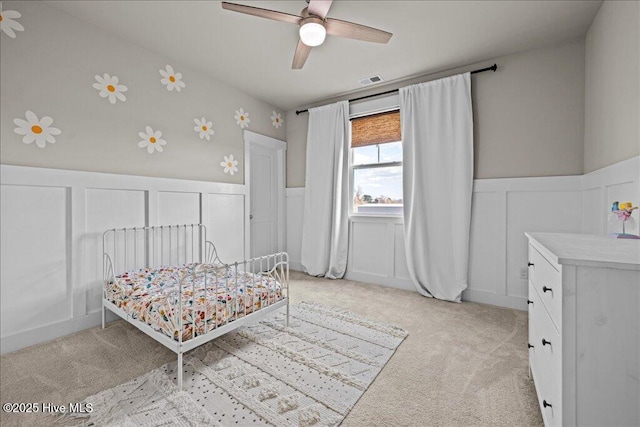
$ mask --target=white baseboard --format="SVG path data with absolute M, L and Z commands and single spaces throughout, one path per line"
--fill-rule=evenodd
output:
M 417 292 L 413 284 L 410 280 L 391 277 L 384 277 L 358 272 L 349 271 L 345 274 L 344 279 L 373 284 L 400 289 Z
M 302 272 L 305 272 L 304 268 L 300 262 L 298 261 L 294 261 L 290 260 L 289 262 L 289 266 L 290 270 Z
M 101 312 L 94 312 L 83 316 L 77 317 L 29 330 L 10 335 L 2 338 L 0 342 L 0 352 L 3 354 L 12 352 L 33 345 L 50 341 L 60 337 L 66 336 L 83 330 L 101 325 Z M 106 322 L 111 322 L 118 319 L 116 315 L 107 311 Z
M 462 298 L 463 301 L 475 302 L 485 304 L 509 308 L 525 311 L 527 311 L 527 299 L 523 297 L 518 297 L 506 295 L 500 295 L 490 292 L 468 289 L 463 291 Z

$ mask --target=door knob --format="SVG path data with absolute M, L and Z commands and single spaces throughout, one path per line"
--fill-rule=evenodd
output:
M 250 221 L 252 218 L 253 220 L 253 216 L 251 213 L 249 216 Z

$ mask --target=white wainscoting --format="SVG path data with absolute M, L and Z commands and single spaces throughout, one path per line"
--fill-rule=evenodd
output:
M 216 244 L 223 260 L 238 260 L 248 257 L 248 222 L 245 210 L 246 188 L 241 185 L 0 165 L 1 229 L 0 348 L 6 352 L 75 332 L 99 324 L 102 268 L 101 237 L 106 228 L 202 222 L 207 226 L 208 238 Z M 581 176 L 479 180 L 474 182 L 470 261 L 469 287 L 462 299 L 521 309 L 526 309 L 526 280 L 519 279 L 519 271 L 527 261 L 524 231 L 553 231 L 601 234 L 616 231 L 608 222 L 609 207 L 614 200 L 640 202 L 640 156 Z M 406 268 L 401 218 L 356 217 L 350 223 L 350 258 L 346 278 L 413 290 Z M 292 269 L 303 270 L 300 260 L 304 188 L 287 188 L 286 239 Z M 638 224 L 638 210 L 633 216 Z
M 302 233 L 304 205 L 304 198 L 305 190 L 303 186 L 298 188 L 286 188 L 286 251 L 288 251 L 290 268 L 299 271 L 304 271 L 301 262 L 301 255 Z
M 519 178 L 475 180 L 473 196 L 468 288 L 463 294 L 463 300 L 480 302 L 525 310 L 527 306 L 528 280 L 520 277 L 520 270 L 527 267 L 527 241 L 524 231 L 555 232 L 581 232 L 582 226 L 580 207 L 582 201 L 580 176 L 562 177 Z
M 204 223 L 207 228 L 207 238 L 216 244 L 221 258 L 230 262 L 248 257 L 248 223 L 245 209 L 246 191 L 243 185 L 25 167 L 0 165 L 1 179 L 1 299 L 1 349 L 4 353 L 71 333 L 100 324 L 102 264 L 102 233 L 109 228 L 196 223 Z
M 527 280 L 520 278 L 520 269 L 527 267 L 527 242 L 524 236 L 524 231 L 589 233 L 600 234 L 614 231 L 607 223 L 609 209 L 614 199 L 622 202 L 631 201 L 636 205 L 640 200 L 640 157 L 636 157 L 582 176 L 520 178 L 475 180 L 474 184 L 470 250 L 469 285 L 462 299 L 526 310 Z M 349 261 L 345 278 L 349 279 L 412 290 L 413 286 L 407 274 L 401 218 L 359 217 L 351 217 L 350 228 Z M 299 262 L 304 200 L 304 188 L 288 188 L 287 193 L 287 250 L 292 260 L 292 268 L 303 269 Z M 633 214 L 638 224 L 638 210 Z
M 406 262 L 404 240 L 403 221 L 401 217 L 373 217 L 355 216 L 350 218 L 349 253 L 349 258 L 345 279 L 381 284 L 386 286 L 415 291 L 414 287 L 409 277 Z
M 621 232 L 620 222 L 614 221 L 610 225 L 608 220 L 611 205 L 614 201 L 625 202 L 632 202 L 635 206 L 640 204 L 640 156 L 632 158 L 583 175 L 583 201 L 582 210 L 584 214 L 583 221 L 583 233 L 600 234 Z M 635 210 L 632 216 L 637 227 L 632 230 L 633 234 L 638 234 L 638 226 L 640 222 L 640 210 Z

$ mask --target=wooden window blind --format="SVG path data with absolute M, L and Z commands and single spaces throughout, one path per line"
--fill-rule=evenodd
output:
M 387 112 L 358 118 L 351 120 L 352 130 L 352 138 L 351 147 L 358 147 L 377 144 L 400 141 L 401 137 L 400 112 L 398 111 Z

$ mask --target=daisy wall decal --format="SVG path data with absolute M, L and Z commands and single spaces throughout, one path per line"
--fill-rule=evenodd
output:
M 168 141 L 161 139 L 162 133 L 161 131 L 154 131 L 150 126 L 146 126 L 145 132 L 139 132 L 139 136 L 143 139 L 137 143 L 140 148 L 146 148 L 148 153 L 151 154 L 155 151 L 162 152 L 163 150 L 162 146 L 166 145 Z
M 224 173 L 228 173 L 233 176 L 238 171 L 237 164 L 238 166 L 238 161 L 234 159 L 232 154 L 228 155 L 230 156 L 224 156 L 224 161 L 220 163 L 221 167 L 225 168 L 224 169 Z
M 175 89 L 178 93 L 186 86 L 182 79 L 182 73 L 175 73 L 173 67 L 169 65 L 166 65 L 166 70 L 159 70 L 160 75 L 162 76 L 161 83 L 166 86 L 168 91 L 172 91 Z
M 35 141 L 37 146 L 41 148 L 45 147 L 47 142 L 52 144 L 56 142 L 54 135 L 58 135 L 61 134 L 61 130 L 51 126 L 53 119 L 47 115 L 40 120 L 32 111 L 26 111 L 25 116 L 27 120 L 18 119 L 14 119 L 14 124 L 19 127 L 14 129 L 14 132 L 19 135 L 24 135 L 22 141 L 26 144 L 30 144 Z
M 101 77 L 95 74 L 96 83 L 92 84 L 94 88 L 100 91 L 99 95 L 104 98 L 108 97 L 110 104 L 115 104 L 117 100 L 126 101 L 126 96 L 122 93 L 128 90 L 127 86 L 120 84 L 117 76 L 111 76 L 106 73 Z
M 275 128 L 279 128 L 281 127 L 283 123 L 283 119 L 281 118 L 281 114 L 275 111 L 275 110 L 273 111 L 272 112 L 272 117 L 271 115 L 272 124 Z
M 12 38 L 16 37 L 15 31 L 24 31 L 24 26 L 15 20 L 21 17 L 20 13 L 14 10 L 9 10 L 3 11 L 2 6 L 2 2 L 0 2 L 0 30 L 8 36 Z
M 238 109 L 240 110 L 236 110 L 234 118 L 235 118 L 238 125 L 243 129 L 249 126 L 250 121 L 248 112 L 244 112 L 243 108 Z
M 211 136 L 214 134 L 214 130 L 212 128 L 212 121 L 207 121 L 205 117 L 202 117 L 200 120 L 196 118 L 194 121 L 196 125 L 194 128 L 194 131 L 199 133 L 200 139 L 205 139 L 209 142 Z

